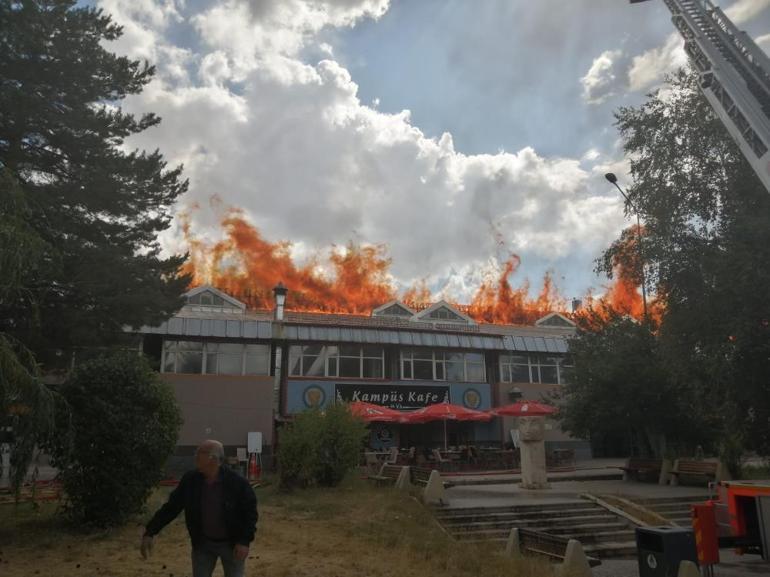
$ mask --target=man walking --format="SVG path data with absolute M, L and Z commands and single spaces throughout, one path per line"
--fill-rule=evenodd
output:
M 151 553 L 154 537 L 184 509 L 186 523 L 192 545 L 193 577 L 211 577 L 217 558 L 221 559 L 225 577 L 243 577 L 250 544 L 254 537 L 258 515 L 256 497 L 251 487 L 245 479 L 223 466 L 224 450 L 220 441 L 206 440 L 197 448 L 195 456 L 196 470 L 185 473 L 177 487 L 173 490 L 168 499 L 147 524 L 141 545 L 141 554 L 146 560 Z

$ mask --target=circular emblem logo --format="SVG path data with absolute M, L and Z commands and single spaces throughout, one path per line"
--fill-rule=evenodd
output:
M 481 403 L 481 395 L 477 390 L 473 389 L 467 389 L 463 395 L 463 403 L 465 407 L 473 409 L 478 409 Z
M 323 389 L 314 385 L 306 388 L 303 393 L 303 400 L 306 407 L 311 408 L 319 407 L 323 405 L 325 401 L 325 393 Z
M 652 569 L 656 569 L 657 567 L 657 560 L 655 556 L 651 553 L 649 554 L 648 554 L 646 559 L 648 566 Z
M 392 439 L 392 435 L 390 429 L 386 427 L 381 427 L 376 431 L 376 436 L 378 440 L 384 443 L 389 443 Z

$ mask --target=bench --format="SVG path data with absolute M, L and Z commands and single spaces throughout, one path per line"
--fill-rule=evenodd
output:
M 375 481 L 379 484 L 391 483 L 395 483 L 401 474 L 402 466 L 384 463 L 377 475 L 370 475 L 368 478 Z
M 564 562 L 566 555 L 569 539 L 528 529 L 518 528 L 519 540 L 519 546 L 522 553 L 526 553 L 543 556 L 555 561 Z M 600 559 L 594 557 L 586 556 L 587 561 L 592 568 L 601 564 Z
M 624 472 L 624 480 L 631 478 L 638 480 L 640 476 L 655 475 L 655 480 L 657 481 L 660 475 L 663 463 L 662 459 L 647 459 L 631 457 L 627 461 L 625 466 L 620 467 Z
M 681 477 L 695 477 L 705 479 L 707 482 L 719 480 L 719 474 L 720 464 L 715 461 L 702 461 L 696 460 L 678 459 L 675 463 L 673 470 L 671 471 L 672 479 L 671 485 L 678 485 Z
M 415 485 L 423 486 L 427 486 L 432 473 L 435 469 L 418 467 L 409 467 L 410 475 L 410 482 Z M 442 483 L 445 488 L 450 488 L 455 484 L 442 479 Z

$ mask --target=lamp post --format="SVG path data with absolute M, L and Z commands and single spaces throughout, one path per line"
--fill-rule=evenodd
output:
M 642 241 L 642 237 L 639 213 L 638 208 L 631 201 L 627 195 L 618 184 L 616 175 L 613 173 L 605 173 L 605 179 L 615 186 L 625 200 L 635 211 L 637 223 L 637 237 L 638 247 L 641 269 L 641 273 L 643 305 L 643 318 L 646 324 L 648 317 L 646 291 L 645 262 Z

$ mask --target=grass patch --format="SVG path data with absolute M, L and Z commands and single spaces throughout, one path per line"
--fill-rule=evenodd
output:
M 335 489 L 312 489 L 290 493 L 279 493 L 273 486 L 257 489 L 260 515 L 256 540 L 251 549 L 246 574 L 268 577 L 360 577 L 367 576 L 422 577 L 433 575 L 465 577 L 538 577 L 550 575 L 548 564 L 540 559 L 511 560 L 502 556 L 502 544 L 476 545 L 453 541 L 440 528 L 430 513 L 410 496 L 390 488 L 378 488 L 352 477 Z M 45 575 L 88 577 L 181 577 L 190 575 L 189 543 L 182 515 L 156 538 L 155 554 L 147 563 L 140 558 L 138 548 L 144 518 L 119 529 L 86 533 L 57 520 L 54 504 L 44 504 L 39 508 L 6 506 L 0 510 L 0 572 L 5 577 Z M 153 510 L 164 500 L 168 489 L 159 489 L 151 498 L 148 509 Z M 219 566 L 214 574 L 223 575 Z
M 741 468 L 741 479 L 750 480 L 766 480 L 770 479 L 770 464 L 765 464 L 761 465 L 746 465 Z

